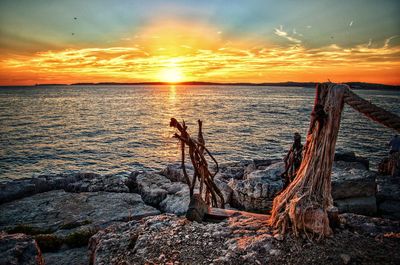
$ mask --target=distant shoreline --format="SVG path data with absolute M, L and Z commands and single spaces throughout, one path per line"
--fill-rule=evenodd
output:
M 88 82 L 83 83 L 61 84 L 44 84 L 26 85 L 26 87 L 54 86 L 94 86 L 103 85 L 112 86 L 122 86 L 120 85 L 130 86 L 145 85 L 143 86 L 152 85 L 169 85 L 167 86 L 176 85 L 186 85 L 195 86 L 204 85 L 227 86 L 267 86 L 290 87 L 305 87 L 314 88 L 318 82 L 278 82 L 274 83 L 270 82 L 258 83 L 248 83 L 244 82 L 234 83 L 204 82 L 190 81 L 192 82 L 166 83 L 168 82 L 100 82 L 96 83 Z M 357 82 L 343 82 L 344 84 L 348 84 L 352 89 L 373 90 L 391 90 L 400 91 L 400 85 L 391 85 L 371 83 Z M 0 87 L 25 87 L 24 85 L 16 85 L 14 86 L 0 86 Z

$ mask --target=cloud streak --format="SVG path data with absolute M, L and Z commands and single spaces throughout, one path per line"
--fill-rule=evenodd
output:
M 274 34 L 281 37 L 285 38 L 291 42 L 293 43 L 297 43 L 298 44 L 302 42 L 302 41 L 289 35 L 287 32 L 283 31 L 283 26 L 280 26 L 280 29 L 275 28 L 274 30 Z M 293 34 L 297 34 L 296 30 L 294 28 L 293 33 Z
M 324 81 L 328 78 L 337 81 L 362 81 L 386 83 L 400 83 L 398 75 L 400 71 L 400 46 L 392 44 L 397 35 L 388 37 L 380 47 L 372 44 L 372 40 L 347 49 L 337 44 L 309 49 L 298 37 L 303 37 L 294 28 L 290 34 L 281 27 L 274 29 L 274 34 L 288 42 L 287 46 L 235 39 L 225 39 L 213 28 L 179 26 L 180 30 L 172 34 L 177 25 L 172 24 L 167 27 L 154 27 L 122 40 L 123 45 L 112 47 L 98 47 L 43 51 L 32 54 L 3 56 L 0 62 L 0 85 L 19 84 L 95 82 L 127 82 L 160 81 L 164 72 L 173 64 L 181 73 L 185 81 L 254 82 L 297 80 L 295 81 Z

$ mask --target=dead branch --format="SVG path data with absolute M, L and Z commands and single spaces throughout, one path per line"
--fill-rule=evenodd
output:
M 192 139 L 187 131 L 187 127 L 183 121 L 181 125 L 175 118 L 171 118 L 170 126 L 176 128 L 179 133 L 175 133 L 174 137 L 180 141 L 181 145 L 181 164 L 184 176 L 189 186 L 191 199 L 193 197 L 195 185 L 197 180 L 199 181 L 199 194 L 204 195 L 204 199 L 207 204 L 216 207 L 224 208 L 225 201 L 222 193 L 213 181 L 214 177 L 218 171 L 218 163 L 205 146 L 205 143 L 202 132 L 202 121 L 198 119 L 198 124 L 199 128 L 197 140 Z M 191 160 L 194 170 L 192 181 L 190 179 L 187 173 L 185 163 L 185 147 L 188 146 L 190 160 Z M 208 163 L 205 157 L 205 153 L 209 156 L 216 165 L 216 171 L 212 174 L 208 168 Z M 217 205 L 219 201 L 220 205 Z

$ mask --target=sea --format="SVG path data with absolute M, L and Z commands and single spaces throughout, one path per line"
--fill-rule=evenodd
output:
M 259 86 L 195 86 L 173 85 L 153 86 L 84 85 L 72 86 L 0 87 L 0 179 L 15 179 L 47 174 L 85 172 L 126 175 L 135 170 L 159 170 L 170 164 L 180 161 L 180 146 L 177 139 L 173 138 L 174 129 L 169 126 L 169 121 L 173 117 L 180 121 L 185 121 L 192 136 L 197 137 L 197 119 L 203 120 L 203 133 L 207 147 L 215 157 L 219 163 L 245 160 L 271 158 L 282 158 L 291 146 L 294 132 L 300 132 L 303 143 L 308 130 L 315 92 L 314 88 Z M 348 106 L 345 106 L 337 143 L 337 151 L 351 151 L 370 160 L 372 170 L 388 154 L 388 141 L 396 132 L 370 120 Z M 357 94 L 377 105 L 400 116 L 400 91 L 370 90 L 355 90 Z

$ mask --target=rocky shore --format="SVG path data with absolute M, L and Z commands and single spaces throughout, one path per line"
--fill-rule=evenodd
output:
M 400 179 L 381 175 L 369 170 L 368 161 L 351 153 L 336 154 L 332 177 L 332 196 L 340 214 L 340 225 L 336 228 L 334 237 L 312 243 L 307 239 L 276 236 L 266 223 L 266 217 L 255 213 L 267 214 L 271 208 L 273 199 L 283 186 L 280 175 L 283 171 L 283 164 L 280 160 L 265 159 L 222 164 L 214 180 L 223 193 L 227 208 L 241 210 L 229 218 L 220 222 L 191 222 L 184 218 L 190 199 L 188 188 L 178 165 L 171 165 L 159 172 L 133 172 L 128 176 L 99 175 L 91 173 L 47 175 L 26 179 L 0 181 L 0 264 L 212 264 L 302 264 L 319 263 L 342 264 L 376 264 L 382 261 L 386 264 L 400 264 L 400 228 Z

